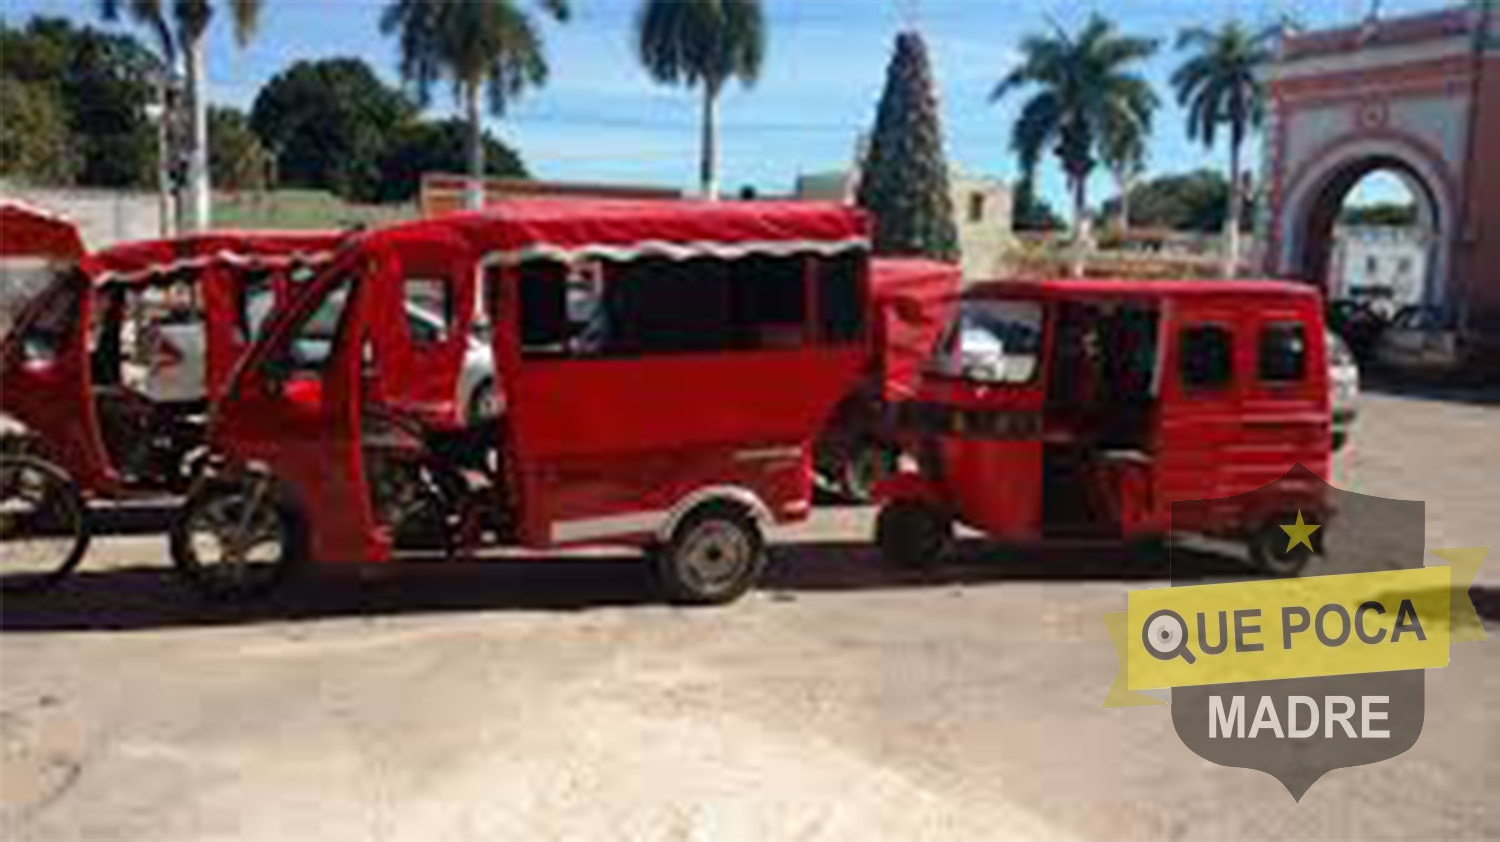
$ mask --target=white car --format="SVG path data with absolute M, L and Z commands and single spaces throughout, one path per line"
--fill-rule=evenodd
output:
M 141 391 L 154 402 L 189 403 L 206 399 L 205 352 L 206 341 L 203 321 L 197 316 L 177 317 L 168 316 L 151 325 L 143 338 L 145 371 Z M 499 415 L 503 410 L 502 398 L 495 386 L 495 363 L 487 329 L 477 325 L 471 334 L 458 381 L 457 399 L 464 418 L 472 422 Z M 407 304 L 408 325 L 415 339 L 437 339 L 447 327 L 441 316 L 419 306 Z M 257 336 L 269 315 L 272 302 L 269 292 L 262 295 L 253 294 L 245 306 L 252 337 Z M 313 358 L 326 353 L 334 329 L 330 324 L 326 340 L 311 339 L 299 342 L 306 357 Z M 310 348 L 304 346 L 315 343 L 324 347 Z
M 1332 409 L 1332 446 L 1335 451 L 1341 449 L 1347 440 L 1357 414 L 1357 405 L 1360 387 L 1360 375 L 1355 357 L 1342 339 L 1334 332 L 1328 331 L 1326 335 L 1328 348 L 1330 401 Z

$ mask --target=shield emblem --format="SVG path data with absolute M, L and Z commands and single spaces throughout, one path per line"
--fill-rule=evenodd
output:
M 1425 713 L 1425 671 L 1404 670 L 1173 688 L 1171 692 L 1173 726 L 1185 744 L 1198 755 L 1218 765 L 1258 769 L 1274 776 L 1299 800 L 1311 785 L 1332 769 L 1368 764 L 1395 757 L 1414 745 L 1421 732 Z M 1424 565 L 1425 503 L 1370 496 L 1336 488 L 1299 463 L 1278 481 L 1233 497 L 1172 502 L 1171 580 L 1174 587 L 1292 576 L 1310 577 L 1420 568 Z M 1382 717 L 1374 729 L 1347 728 L 1333 717 L 1352 704 L 1356 709 L 1342 721 L 1358 724 L 1362 706 L 1377 704 Z M 1258 716 L 1273 716 L 1276 726 L 1235 732 L 1227 727 L 1235 712 L 1247 722 Z

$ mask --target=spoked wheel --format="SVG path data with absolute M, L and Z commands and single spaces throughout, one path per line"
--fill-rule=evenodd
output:
M 266 596 L 282 584 L 306 556 L 302 535 L 295 519 L 278 501 L 270 477 L 259 476 L 230 479 L 208 479 L 186 500 L 171 528 L 170 545 L 175 571 L 184 583 L 204 597 L 218 601 L 241 601 Z
M 672 538 L 655 556 L 656 572 L 661 583 L 672 600 L 688 604 L 713 605 L 731 603 L 753 587 L 765 565 L 765 553 L 761 533 L 753 518 L 741 508 L 730 504 L 709 504 L 689 514 L 675 530 Z
M 62 469 L 35 457 L 15 455 L 0 456 L 0 577 L 0 588 L 7 594 L 38 592 L 57 585 L 78 565 L 87 549 L 91 535 L 86 508 L 77 486 Z
M 885 560 L 898 566 L 916 568 L 928 568 L 938 566 L 951 554 L 953 546 L 953 524 L 951 518 L 933 506 L 913 501 L 894 501 L 880 510 L 876 526 L 876 541 Z

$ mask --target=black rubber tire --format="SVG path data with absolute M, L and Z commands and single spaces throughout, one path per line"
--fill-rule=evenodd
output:
M 24 470 L 40 475 L 48 486 L 48 494 L 71 524 L 72 540 L 62 546 L 55 565 L 49 565 L 47 572 L 24 576 L 6 575 L 0 578 L 0 591 L 7 595 L 19 595 L 39 593 L 56 587 L 77 567 L 86 553 L 92 537 L 91 521 L 79 487 L 62 468 L 37 457 L 25 455 L 0 455 L 0 471 Z M 3 543 L 0 543 L 0 555 L 4 554 Z
M 201 482 L 174 514 L 169 533 L 169 545 L 174 571 L 179 581 L 200 597 L 213 602 L 246 602 L 266 598 L 286 584 L 295 574 L 304 568 L 307 556 L 306 533 L 300 517 L 290 505 L 278 498 L 273 489 L 265 494 L 262 504 L 271 508 L 280 537 L 280 552 L 276 558 L 251 578 L 226 577 L 202 562 L 193 546 L 190 528 L 195 517 L 206 507 L 246 494 L 247 484 L 244 479 L 208 478 Z
M 877 517 L 875 538 L 884 560 L 894 565 L 907 568 L 933 568 L 943 563 L 951 553 L 953 545 L 953 524 L 950 517 L 932 506 L 913 501 L 895 501 L 882 508 Z
M 1252 566 L 1261 573 L 1274 578 L 1294 578 L 1300 576 L 1310 562 L 1322 556 L 1325 547 L 1322 538 L 1323 528 L 1316 531 L 1309 537 L 1314 549 L 1310 551 L 1300 546 L 1289 552 L 1285 549 L 1288 535 L 1280 528 L 1281 524 L 1293 523 L 1296 513 L 1269 520 L 1245 539 Z M 1308 523 L 1321 523 L 1323 518 L 1315 513 L 1306 513 L 1303 520 Z
M 742 505 L 726 502 L 710 502 L 702 505 L 688 513 L 675 528 L 669 541 L 652 552 L 652 562 L 657 581 L 670 601 L 686 605 L 724 605 L 737 600 L 756 585 L 765 567 L 766 555 L 763 536 L 754 518 Z M 706 582 L 694 566 L 697 553 L 711 553 L 718 562 L 724 550 L 732 547 L 739 557 L 729 559 L 730 569 L 717 581 Z

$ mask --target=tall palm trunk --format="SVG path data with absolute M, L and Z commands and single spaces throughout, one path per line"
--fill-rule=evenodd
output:
M 1118 218 L 1119 234 L 1128 235 L 1131 222 L 1131 191 L 1133 179 L 1127 169 L 1117 169 L 1115 175 L 1120 193 Z
M 466 186 L 466 207 L 471 210 L 478 210 L 484 207 L 486 200 L 485 177 L 485 153 L 483 141 L 483 132 L 480 103 L 481 85 L 477 82 L 466 84 L 464 93 L 468 134 L 468 182 Z
M 1224 236 L 1225 240 L 1223 276 L 1231 279 L 1237 274 L 1241 244 L 1241 219 L 1243 204 L 1241 193 L 1241 184 L 1240 141 L 1237 136 L 1230 144 L 1230 184 Z
M 717 121 L 719 84 L 705 81 L 703 88 L 704 94 L 702 106 L 700 181 L 701 194 L 704 199 L 716 201 L 719 197 L 719 188 L 717 171 L 718 157 L 718 130 Z
M 171 136 L 172 121 L 176 119 L 174 104 L 170 100 L 170 73 L 165 61 L 157 82 L 157 97 L 160 110 L 157 121 L 158 182 L 159 230 L 161 238 L 170 238 L 176 234 L 176 203 L 174 199 L 173 168 Z
M 212 225 L 211 192 L 208 152 L 205 33 L 201 31 L 187 36 L 184 45 L 187 107 L 189 111 L 189 130 L 187 156 L 187 180 L 186 219 L 180 227 L 189 232 L 207 231 Z
M 1072 175 L 1071 181 L 1073 204 L 1073 229 L 1069 273 L 1072 278 L 1082 278 L 1085 273 L 1085 263 L 1090 235 L 1090 223 L 1087 213 L 1087 176 Z

